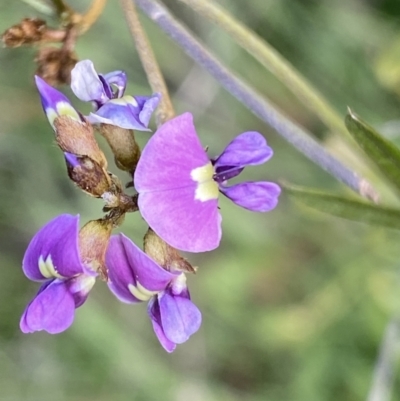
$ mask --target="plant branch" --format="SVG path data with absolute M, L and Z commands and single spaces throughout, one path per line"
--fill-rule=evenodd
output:
M 214 56 L 179 22 L 173 17 L 165 7 L 156 0 L 135 0 L 137 4 L 149 18 L 155 22 L 169 36 L 182 47 L 188 55 L 211 74 L 222 86 L 262 120 L 271 126 L 286 140 L 307 157 L 340 181 L 361 195 L 375 200 L 379 197 L 367 180 L 361 177 L 330 154 L 303 129 L 292 121 L 262 96 L 246 84 L 226 67 Z
M 161 100 L 156 112 L 157 126 L 174 117 L 175 113 L 168 91 L 166 84 L 146 34 L 141 24 L 133 0 L 120 0 L 121 6 L 125 12 L 126 19 L 143 67 L 146 73 L 150 85 L 153 91 L 161 94 Z
M 338 114 L 318 90 L 309 82 L 275 49 L 268 43 L 244 25 L 229 15 L 229 13 L 216 3 L 209 0 L 179 0 L 187 5 L 201 15 L 215 23 L 228 33 L 240 46 L 250 54 L 281 81 L 302 103 L 318 116 L 325 125 L 333 132 L 337 132 L 349 139 L 349 135 L 344 125 L 342 117 Z
M 92 4 L 85 14 L 81 15 L 77 24 L 78 28 L 79 34 L 83 34 L 96 22 L 102 13 L 106 4 L 107 0 L 93 0 Z

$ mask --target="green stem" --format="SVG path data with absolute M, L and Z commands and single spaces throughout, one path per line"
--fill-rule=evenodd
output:
M 161 94 L 161 100 L 156 111 L 156 115 L 157 125 L 160 125 L 166 121 L 174 117 L 175 113 L 164 78 L 158 64 L 146 34 L 142 26 L 137 13 L 133 0 L 120 0 L 121 6 L 125 12 L 126 19 L 143 67 L 147 76 L 150 85 L 153 91 Z
M 280 54 L 268 43 L 256 34 L 234 18 L 225 10 L 214 1 L 206 0 L 178 0 L 186 4 L 198 13 L 203 16 L 214 22 L 229 34 L 239 45 L 256 59 L 273 74 L 310 110 L 315 113 L 328 128 L 334 132 L 337 132 L 346 137 L 350 137 L 344 125 L 342 117 L 338 114 L 318 90 L 309 82 Z
M 134 0 L 139 8 L 152 20 L 194 60 L 207 71 L 229 92 L 244 105 L 262 120 L 271 126 L 279 134 L 293 146 L 311 160 L 334 177 L 364 197 L 376 200 L 379 196 L 369 182 L 334 157 L 312 138 L 309 133 L 292 121 L 272 104 L 240 79 L 205 48 L 203 44 L 193 36 L 189 30 L 173 17 L 166 7 L 156 0 Z

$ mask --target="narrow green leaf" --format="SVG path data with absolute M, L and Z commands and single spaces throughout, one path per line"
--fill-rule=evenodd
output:
M 400 210 L 398 209 L 384 207 L 351 198 L 344 197 L 334 194 L 296 186 L 284 185 L 285 192 L 292 198 L 316 210 L 346 219 L 373 225 L 377 225 L 389 228 L 400 230 Z
M 400 149 L 391 142 L 383 137 L 373 128 L 363 121 L 349 109 L 345 119 L 346 126 L 349 132 L 373 162 L 380 170 L 387 179 L 400 191 Z

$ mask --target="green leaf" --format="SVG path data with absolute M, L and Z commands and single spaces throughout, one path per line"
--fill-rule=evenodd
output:
M 400 149 L 391 142 L 383 137 L 373 128 L 363 121 L 349 109 L 345 119 L 346 126 L 349 132 L 360 146 L 388 180 L 400 191 Z
M 288 185 L 283 185 L 285 192 L 292 198 L 316 210 L 346 219 L 364 223 L 374 225 L 400 230 L 400 210 L 398 209 L 384 207 L 358 200 L 312 189 Z

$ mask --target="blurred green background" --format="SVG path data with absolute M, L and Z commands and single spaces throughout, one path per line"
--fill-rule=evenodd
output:
M 146 313 L 146 305 L 129 306 L 116 301 L 101 281 L 96 285 L 84 307 L 78 309 L 73 327 L 56 337 L 43 332 L 24 336 L 19 330 L 20 315 L 39 287 L 24 277 L 20 261 L 33 234 L 50 219 L 61 213 L 81 214 L 82 222 L 101 216 L 102 203 L 79 192 L 68 179 L 61 153 L 54 143 L 53 133 L 44 115 L 33 82 L 35 50 L 30 48 L 0 49 L 0 401 L 78 401 L 239 400 L 298 401 L 363 400 L 367 398 L 380 343 L 389 319 L 400 310 L 399 294 L 400 238 L 396 232 L 349 222 L 313 212 L 282 198 L 278 208 L 269 214 L 253 214 L 221 198 L 224 236 L 220 248 L 211 253 L 188 256 L 199 268 L 198 275 L 188 278 L 193 300 L 203 312 L 202 329 L 172 354 L 167 354 L 157 342 Z M 226 0 L 220 3 L 274 46 L 328 98 L 343 116 L 348 106 L 400 144 L 400 6 L 398 0 L 256 0 L 242 1 Z M 159 29 L 143 18 L 178 112 L 192 111 L 203 144 L 209 146 L 211 154 L 218 154 L 229 140 L 246 129 L 264 133 L 276 154 L 265 166 L 246 169 L 242 178 L 280 180 L 344 193 L 348 191 L 296 151 L 221 88 L 208 74 L 196 66 Z M 336 154 L 344 157 L 348 152 L 282 84 L 230 40 L 228 36 L 174 0 L 166 3 L 230 66 L 298 122 L 308 128 Z M 103 16 L 78 42 L 77 51 L 80 58 L 93 60 L 99 73 L 124 68 L 129 76 L 128 94 L 146 94 L 150 92 L 117 1 L 109 1 Z M 0 4 L 0 31 L 37 12 L 18 0 Z M 138 213 L 127 218 L 121 230 L 140 244 L 146 228 Z M 392 400 L 400 400 L 400 379 L 396 374 Z M 89 0 L 68 2 L 79 10 L 86 10 Z M 144 144 L 149 134 L 137 133 L 140 143 Z M 81 111 L 88 111 L 88 106 L 76 102 Z M 383 188 L 378 176 L 373 184 Z

